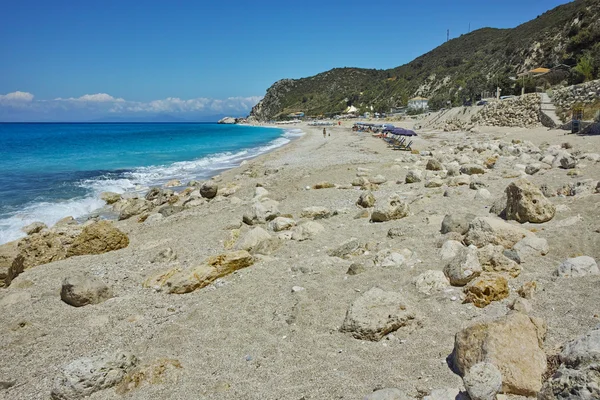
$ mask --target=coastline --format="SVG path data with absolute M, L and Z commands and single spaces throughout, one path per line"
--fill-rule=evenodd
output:
M 523 258 L 521 275 L 510 279 L 510 297 L 481 308 L 460 301 L 464 288 L 451 286 L 426 294 L 417 290 L 415 279 L 429 270 L 442 271 L 440 226 L 446 214 L 490 216 L 489 207 L 515 178 L 524 157 L 511 155 L 509 147 L 523 146 L 526 140 L 545 149 L 544 141 L 559 147 L 568 139 L 575 155 L 600 151 L 596 138 L 569 136 L 546 128 L 526 129 L 482 128 L 480 133 L 430 131 L 417 137 L 412 147 L 420 154 L 392 150 L 380 139 L 352 131 L 348 125 L 326 128 L 332 134 L 323 139 L 321 127 L 299 126 L 306 134 L 286 145 L 212 177 L 211 182 L 231 192 L 166 217 L 154 218 L 155 210 L 142 223 L 137 216 L 113 223 L 130 238 L 128 247 L 99 255 L 77 256 L 26 270 L 5 289 L 0 289 L 0 305 L 7 323 L 0 326 L 1 377 L 17 377 L 19 384 L 6 391 L 11 398 L 46 398 L 64 365 L 82 357 L 91 357 L 122 349 L 139 356 L 141 366 L 154 365 L 161 360 L 177 360 L 181 368 L 166 367 L 159 383 L 144 382 L 127 392 L 128 399 L 200 397 L 214 399 L 361 398 L 379 388 L 394 387 L 414 396 L 437 389 L 462 387 L 462 380 L 445 363 L 453 349 L 455 334 L 473 322 L 487 321 L 506 314 L 522 284 L 535 280 L 541 288 L 531 301 L 532 315 L 546 320 L 548 331 L 543 348 L 550 355 L 562 344 L 598 324 L 596 305 L 600 302 L 599 275 L 578 279 L 554 279 L 552 273 L 564 259 L 580 253 L 600 260 L 598 240 L 593 231 L 600 216 L 595 192 L 579 196 L 555 196 L 550 199 L 559 211 L 552 222 L 522 225 L 549 242 L 549 255 Z M 150 278 L 174 269 L 186 271 L 213 256 L 238 249 L 242 241 L 258 225 L 280 245 L 269 254 L 253 254 L 255 264 L 218 279 L 204 288 L 180 295 L 145 283 Z M 362 340 L 340 330 L 351 304 L 374 287 L 400 295 L 419 324 L 401 328 L 378 341 Z M 465 157 L 471 162 L 494 156 L 492 151 L 475 152 L 479 145 L 501 142 L 507 144 L 495 167 L 468 180 L 482 183 L 490 198 L 466 185 L 453 185 L 451 177 L 442 178 L 443 187 L 424 186 L 435 175 L 425 167 L 432 154 L 448 162 Z M 268 222 L 250 226 L 241 220 L 264 197 L 276 202 L 280 212 L 300 225 L 317 222 L 324 230 L 305 240 L 290 239 L 288 230 L 274 232 Z M 100 304 L 75 309 L 61 301 L 59 294 L 64 278 L 84 273 L 109 284 L 114 296 Z M 355 205 L 360 195 L 370 190 L 379 204 L 396 192 L 409 204 L 410 214 L 404 218 L 381 223 L 369 222 L 369 211 Z M 545 168 L 527 179 L 552 188 L 600 176 L 600 163 L 581 158 L 576 178 L 559 168 Z M 323 207 L 330 211 L 328 217 L 314 220 L 301 216 L 308 207 Z M 406 263 L 389 265 L 379 261 L 391 252 L 407 255 Z M 407 184 L 405 177 L 413 168 L 423 172 L 423 181 Z M 352 240 L 360 243 L 357 253 L 334 253 Z M 97 400 L 114 399 L 115 389 L 106 389 L 92 395 Z M 351 185 L 360 177 L 382 183 L 364 187 Z M 157 255 L 169 248 L 177 257 L 156 261 Z M 354 263 L 364 267 L 358 274 L 347 273 Z M 322 189 L 313 189 L 324 182 L 334 186 Z

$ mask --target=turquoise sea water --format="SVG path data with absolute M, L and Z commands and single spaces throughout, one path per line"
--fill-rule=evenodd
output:
M 193 179 L 205 179 L 223 170 L 237 166 L 243 161 L 282 146 L 301 133 L 297 131 L 233 125 L 203 124 L 0 124 L 0 244 L 24 236 L 20 229 L 31 222 L 40 221 L 50 225 L 66 216 L 83 217 L 105 204 L 98 197 L 104 191 L 125 192 L 162 184 L 172 179 L 180 179 L 184 182 Z

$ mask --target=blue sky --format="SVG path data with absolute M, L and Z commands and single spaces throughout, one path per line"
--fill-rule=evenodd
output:
M 51 0 L 0 0 L 0 120 L 82 120 L 110 115 L 167 113 L 193 119 L 203 115 L 245 114 L 273 82 L 282 78 L 300 78 L 338 67 L 390 68 L 406 63 L 443 43 L 448 28 L 453 38 L 467 32 L 470 22 L 472 31 L 482 27 L 513 27 L 565 2 L 565 0 L 489 0 L 357 1 L 334 2 L 308 0 L 300 2 L 230 0 L 210 1 L 105 0 L 101 1 Z

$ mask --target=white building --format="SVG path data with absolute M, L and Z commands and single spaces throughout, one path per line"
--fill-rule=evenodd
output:
M 420 97 L 416 97 L 409 100 L 408 101 L 408 107 L 409 109 L 418 110 L 424 110 L 422 111 L 428 110 L 428 99 L 426 98 Z

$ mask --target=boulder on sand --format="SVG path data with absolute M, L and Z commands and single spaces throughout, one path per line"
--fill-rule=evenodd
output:
M 465 297 L 464 303 L 471 303 L 479 308 L 484 308 L 492 302 L 501 300 L 508 297 L 509 293 L 507 278 L 497 273 L 484 273 L 467 284 L 464 289 Z
M 483 270 L 479 261 L 477 250 L 475 247 L 471 246 L 459 249 L 458 254 L 448 262 L 444 269 L 444 273 L 452 286 L 463 286 L 480 275 Z
M 507 202 L 505 212 L 506 219 L 515 220 L 521 223 L 529 222 L 534 223 L 542 223 L 551 220 L 554 216 L 556 211 L 554 206 L 542 193 L 538 187 L 534 185 L 526 179 L 521 179 L 512 183 L 506 188 Z
M 206 181 L 201 185 L 199 190 L 202 197 L 205 198 L 210 199 L 214 198 L 217 194 L 218 190 L 218 186 L 216 182 L 212 181 Z
M 363 192 L 359 197 L 356 204 L 361 207 L 366 208 L 370 208 L 374 206 L 376 200 L 372 193 L 369 191 L 365 192 Z
M 518 312 L 512 312 L 507 315 L 491 321 L 474 323 L 456 334 L 454 348 L 451 358 L 454 368 L 462 377 L 475 365 L 482 362 L 486 362 L 494 364 L 502 374 L 502 392 L 507 393 L 528 396 L 535 396 L 542 386 L 542 378 L 547 366 L 546 356 L 541 346 L 545 336 L 546 328 L 543 321 Z
M 80 307 L 88 305 L 97 304 L 103 302 L 112 297 L 112 292 L 108 286 L 98 279 L 93 277 L 78 275 L 79 276 L 68 277 L 63 280 L 61 291 L 61 300 L 70 305 L 76 307 Z
M 592 257 L 586 256 L 578 256 L 580 257 L 570 258 L 561 263 L 556 271 L 556 275 L 563 277 L 582 277 L 588 275 L 596 275 L 600 274 L 600 271 L 596 262 Z
M 67 257 L 67 251 L 61 240 L 60 235 L 52 231 L 42 231 L 36 234 L 30 235 L 20 240 L 17 245 L 19 253 L 23 260 L 23 267 L 26 269 L 56 261 L 62 260 Z
M 14 241 L 1 245 L 0 246 L 0 287 L 8 287 L 13 279 L 23 272 L 24 267 L 23 264 L 23 257 L 19 255 L 18 246 L 17 248 L 18 241 Z
M 373 341 L 379 341 L 386 335 L 412 323 L 415 319 L 415 313 L 407 311 L 407 307 L 400 293 L 394 292 L 388 292 L 378 288 L 373 288 L 366 292 L 353 302 L 348 310 L 344 321 L 340 330 L 343 332 L 349 332 L 357 339 Z
M 114 227 L 112 223 L 108 221 L 99 221 L 85 226 L 81 233 L 74 241 L 67 251 L 67 257 L 91 254 L 101 254 L 107 252 L 124 248 L 129 245 L 129 240 L 126 234 Z
M 512 248 L 516 243 L 525 237 L 534 235 L 531 232 L 519 226 L 514 225 L 498 218 L 486 217 L 477 217 L 470 222 L 468 231 L 464 241 L 468 244 L 472 244 L 478 247 L 482 247 L 488 244 L 501 245 L 508 249 Z
M 409 206 L 407 202 L 405 202 L 399 194 L 392 194 L 383 205 L 377 206 L 373 211 L 371 215 L 371 222 L 382 222 L 399 219 L 406 217 L 409 213 Z

